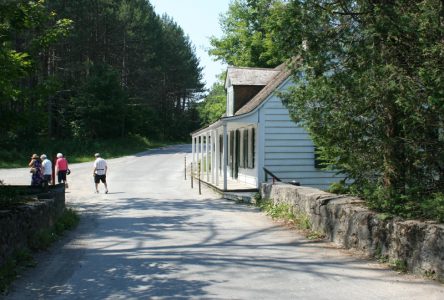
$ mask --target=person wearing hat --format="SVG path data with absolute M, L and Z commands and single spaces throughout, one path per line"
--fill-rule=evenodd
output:
M 37 186 L 41 184 L 43 180 L 42 171 L 42 167 L 40 159 L 38 155 L 37 154 L 33 154 L 31 158 L 31 160 L 29 164 L 28 164 L 30 168 L 30 173 L 32 174 L 31 183 L 32 186 Z
M 48 184 L 51 183 L 52 179 L 52 162 L 47 158 L 46 154 L 42 154 L 40 157 L 40 158 L 42 161 L 42 169 L 43 177 L 44 181 Z
M 64 157 L 62 153 L 58 153 L 57 156 L 56 164 L 55 165 L 55 174 L 57 174 L 58 183 L 64 183 L 66 188 L 68 188 L 67 178 L 66 178 L 68 167 L 68 161 Z
M 95 153 L 95 157 L 93 174 L 95 183 L 96 193 L 99 193 L 98 186 L 101 180 L 105 187 L 105 193 L 108 193 L 108 189 L 106 179 L 107 168 L 107 164 L 105 160 L 101 157 L 100 153 Z

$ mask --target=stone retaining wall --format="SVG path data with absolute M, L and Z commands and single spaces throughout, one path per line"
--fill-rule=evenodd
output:
M 398 218 L 390 219 L 385 219 L 380 215 L 370 210 L 363 205 L 364 201 L 357 198 L 332 194 L 311 188 L 293 186 L 286 184 L 262 184 L 261 189 L 261 198 L 269 198 L 275 203 L 284 203 L 293 206 L 296 211 L 306 214 L 310 219 L 312 226 L 312 230 L 324 233 L 329 240 L 349 249 L 355 249 L 374 257 L 386 257 L 389 261 L 403 263 L 409 272 L 425 275 L 444 282 L 444 225 L 432 221 L 424 222 L 413 220 L 403 220 Z
M 0 266 L 2 266 L 9 257 L 17 250 L 27 248 L 30 238 L 40 230 L 50 228 L 65 210 L 65 191 L 63 185 L 52 186 L 46 191 L 39 189 L 22 186 L 0 186 L 0 189 L 13 189 L 20 190 L 21 194 L 25 193 L 36 200 L 27 204 L 21 205 L 13 209 L 7 210 L 0 210 Z

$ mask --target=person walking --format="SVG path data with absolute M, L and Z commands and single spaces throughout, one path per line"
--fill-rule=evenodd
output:
M 43 179 L 45 183 L 49 185 L 52 181 L 52 162 L 47 158 L 46 154 L 42 154 L 40 157 L 40 158 L 42 161 L 42 167 Z
M 63 182 L 64 183 L 66 188 L 68 188 L 67 178 L 66 178 L 68 167 L 68 162 L 66 158 L 65 159 L 62 153 L 58 153 L 57 156 L 57 160 L 55 166 L 55 173 L 57 174 L 58 182 L 59 184 Z
M 106 161 L 102 158 L 101 157 L 100 153 L 96 153 L 95 155 L 94 168 L 93 173 L 95 185 L 96 193 L 99 193 L 98 186 L 100 182 L 101 181 L 105 186 L 105 191 L 106 195 L 108 193 L 108 189 L 106 179 L 107 169 L 108 169 Z
M 42 184 L 43 179 L 42 172 L 42 165 L 39 157 L 37 154 L 33 154 L 31 158 L 31 161 L 29 162 L 30 172 L 32 174 L 31 183 L 32 186 L 37 186 L 41 184 Z

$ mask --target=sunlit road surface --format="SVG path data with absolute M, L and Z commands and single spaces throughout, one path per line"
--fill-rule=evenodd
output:
M 331 244 L 307 240 L 295 231 L 279 225 L 253 207 L 224 200 L 210 190 L 204 188 L 201 197 L 197 188 L 191 189 L 189 180 L 184 180 L 184 157 L 191 161 L 190 144 L 154 150 L 139 155 L 109 160 L 109 194 L 105 194 L 102 185 L 100 194 L 94 194 L 92 163 L 72 165 L 67 194 L 67 205 L 76 209 L 81 216 L 81 224 L 50 249 L 37 255 L 38 266 L 28 270 L 13 285 L 7 299 L 315 299 L 444 299 L 444 286 L 409 275 L 400 275 L 372 261 L 365 260 L 338 249 Z M 0 170 L 0 179 L 10 184 L 28 184 L 30 175 L 26 168 L 11 170 Z

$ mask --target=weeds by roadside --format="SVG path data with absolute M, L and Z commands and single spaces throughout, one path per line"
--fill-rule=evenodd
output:
M 287 204 L 281 203 L 278 204 L 274 203 L 269 199 L 261 199 L 259 195 L 255 195 L 256 205 L 257 206 L 268 215 L 272 217 L 273 219 L 280 220 L 293 227 L 303 231 L 308 239 L 314 240 L 317 239 L 322 239 L 326 236 L 319 232 L 311 230 L 312 226 L 308 215 L 302 212 L 295 210 L 295 208 Z
M 35 266 L 35 262 L 32 256 L 30 251 L 26 249 L 24 249 L 15 252 L 6 262 L 0 269 L 0 295 L 4 293 L 8 290 L 9 285 L 14 281 L 19 273 L 26 268 Z
M 10 285 L 25 268 L 34 267 L 36 264 L 32 256 L 32 251 L 43 250 L 49 248 L 52 244 L 54 242 L 60 238 L 66 230 L 70 230 L 76 227 L 79 221 L 79 216 L 73 209 L 67 208 L 62 215 L 51 228 L 37 232 L 28 243 L 30 249 L 21 249 L 17 251 L 8 259 L 4 265 L 0 267 L 0 295 L 6 293 Z

